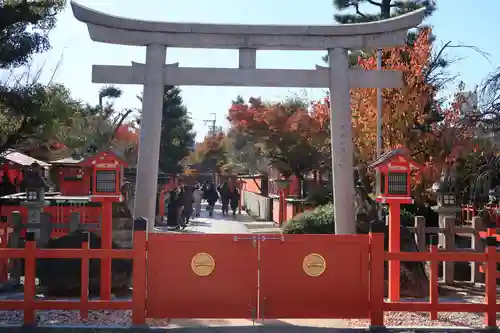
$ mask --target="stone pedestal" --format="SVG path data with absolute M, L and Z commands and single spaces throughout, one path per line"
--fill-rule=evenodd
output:
M 442 228 L 446 228 L 445 218 L 451 218 L 449 217 L 456 219 L 457 215 L 457 213 L 461 212 L 461 208 L 457 206 L 433 206 L 432 209 L 434 212 L 438 213 L 438 219 L 439 227 Z M 439 247 L 443 247 L 446 241 L 445 240 L 445 234 L 443 233 L 439 233 L 438 237 L 439 241 Z
M 28 218 L 28 222 L 26 230 L 29 232 L 34 232 L 36 239 L 38 245 L 40 242 L 40 238 L 42 225 L 41 224 L 41 218 L 42 208 L 49 203 L 43 200 L 41 201 L 32 201 L 34 202 L 27 201 L 22 203 L 23 206 L 27 208 Z
M 435 206 L 431 209 L 439 214 L 439 227 L 443 229 L 438 233 L 439 244 L 439 248 L 447 252 L 451 252 L 455 251 L 455 233 L 454 228 L 455 226 L 457 213 L 461 212 L 461 208 L 456 206 Z M 455 271 L 455 262 L 443 262 L 443 281 L 449 285 L 454 283 Z

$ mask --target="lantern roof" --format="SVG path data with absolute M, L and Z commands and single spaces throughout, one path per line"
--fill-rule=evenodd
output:
M 377 159 L 367 166 L 370 168 L 377 168 L 390 163 L 391 162 L 405 162 L 409 165 L 411 170 L 420 170 L 424 167 L 412 159 L 407 149 L 401 148 L 397 148 L 384 153 Z
M 112 151 L 103 151 L 91 156 L 87 157 L 82 161 L 79 164 L 83 166 L 87 166 L 92 164 L 95 160 L 97 163 L 101 162 L 108 163 L 112 161 L 121 164 L 125 167 L 127 167 L 128 163 L 116 153 Z
M 117 161 L 126 167 L 128 166 L 127 162 L 121 158 L 118 154 L 112 151 L 103 151 L 96 154 L 89 156 L 82 156 L 81 154 L 75 153 L 68 157 L 50 162 L 53 165 L 80 166 L 84 166 L 92 164 L 92 162 L 104 159 L 108 160 L 112 159 Z
M 2 159 L 17 164 L 21 166 L 29 166 L 35 163 L 39 164 L 41 167 L 46 168 L 50 167 L 50 164 L 40 160 L 31 157 L 25 154 L 16 151 L 11 149 L 9 149 L 3 153 L 0 157 Z

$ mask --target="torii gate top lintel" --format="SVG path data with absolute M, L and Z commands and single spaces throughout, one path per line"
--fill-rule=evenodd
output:
M 350 91 L 351 87 L 380 88 L 398 87 L 402 84 L 401 73 L 392 71 L 369 71 L 349 67 L 348 49 L 372 49 L 403 45 L 406 41 L 407 31 L 421 23 L 424 17 L 424 9 L 409 14 L 383 21 L 361 24 L 326 26 L 242 25 L 181 23 L 143 21 L 118 17 L 96 11 L 72 2 L 74 17 L 87 25 L 92 41 L 123 45 L 146 46 L 146 60 L 144 64 L 135 63 L 130 66 L 97 65 L 93 67 L 92 81 L 96 83 L 139 84 L 144 87 L 134 212 L 134 217 L 145 217 L 148 221 L 148 231 L 155 232 L 156 189 L 164 92 L 165 85 L 259 86 L 264 87 L 300 87 L 329 88 L 332 161 L 335 232 L 339 234 L 352 234 L 356 232 L 354 201 L 354 173 L 352 167 L 353 151 L 350 102 Z M 239 68 L 206 68 L 180 67 L 174 64 L 165 65 L 167 50 L 171 47 L 218 49 L 238 49 Z M 328 50 L 329 64 L 327 68 L 319 67 L 313 70 L 285 69 L 258 69 L 256 57 L 257 50 Z
M 368 48 L 386 47 L 400 45 L 404 42 L 407 30 L 421 24 L 426 11 L 422 9 L 407 14 L 381 21 L 358 24 L 332 25 L 257 25 L 161 22 L 132 19 L 107 14 L 87 7 L 72 1 L 71 5 L 75 18 L 88 25 L 90 36 L 93 41 L 126 45 L 146 45 L 160 43 L 173 47 L 206 48 L 222 48 L 233 49 L 244 48 L 267 49 L 324 50 L 330 48 L 342 46 L 349 48 L 361 47 Z M 304 36 L 311 39 L 309 43 L 302 43 Z M 273 38 L 276 43 L 270 42 Z

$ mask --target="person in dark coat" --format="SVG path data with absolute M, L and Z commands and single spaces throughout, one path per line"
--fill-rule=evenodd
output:
M 240 194 L 237 188 L 233 188 L 230 192 L 230 196 L 229 194 L 230 200 L 230 205 L 233 215 L 236 215 L 236 210 L 238 207 L 239 202 L 240 198 Z
M 183 207 L 181 218 L 183 219 L 183 224 L 186 225 L 188 224 L 191 216 L 192 216 L 193 212 L 193 204 L 194 200 L 193 195 L 193 189 L 190 185 L 187 185 L 183 186 L 180 199 L 182 203 Z
M 213 215 L 214 206 L 217 201 L 219 198 L 215 184 L 211 183 L 206 192 L 206 199 L 208 203 L 208 207 L 209 215 L 211 218 Z
M 169 226 L 173 226 L 177 228 L 181 227 L 180 226 L 180 222 L 178 218 L 179 205 L 180 203 L 179 197 L 177 192 L 175 189 L 171 190 L 170 190 L 169 194 L 167 210 L 167 225 Z
M 230 196 L 230 192 L 229 185 L 226 181 L 219 189 L 219 192 L 222 205 L 222 214 L 227 216 L 228 215 Z

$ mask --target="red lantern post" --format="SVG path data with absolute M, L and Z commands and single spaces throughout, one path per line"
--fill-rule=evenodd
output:
M 377 190 L 377 201 L 381 203 L 389 205 L 389 252 L 400 252 L 401 248 L 400 243 L 400 205 L 413 203 L 411 196 L 411 173 L 414 171 L 419 171 L 422 167 L 411 159 L 405 149 L 396 149 L 385 153 L 372 163 L 368 167 L 380 171 L 381 179 L 380 186 Z M 400 298 L 400 261 L 389 261 L 389 299 L 397 302 Z

